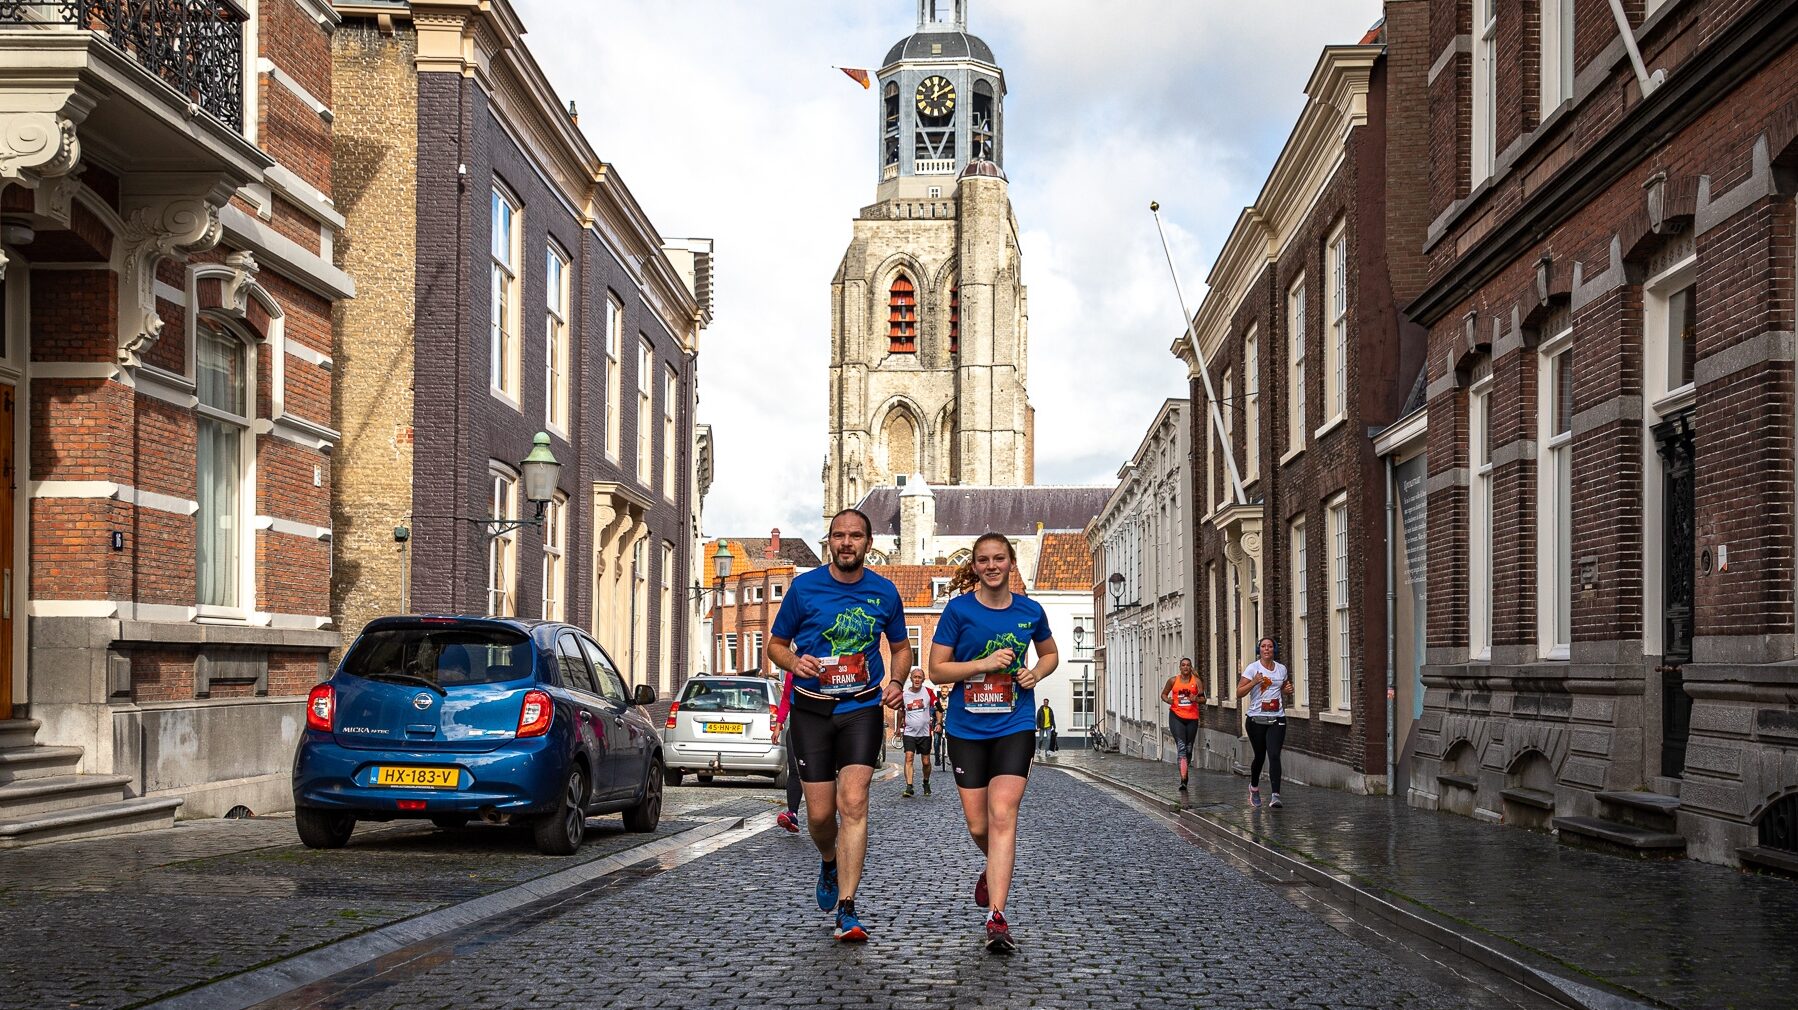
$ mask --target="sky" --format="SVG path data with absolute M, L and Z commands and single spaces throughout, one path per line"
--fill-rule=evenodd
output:
M 831 66 L 877 69 L 888 48 L 915 29 L 915 0 L 604 0 L 514 0 L 530 48 L 562 99 L 577 102 L 581 127 L 665 236 L 715 239 L 715 320 L 699 339 L 699 420 L 714 427 L 715 477 L 703 511 L 705 536 L 766 536 L 772 527 L 814 541 L 823 533 L 821 472 L 826 454 L 830 283 L 851 237 L 851 220 L 875 196 L 878 91 L 865 91 Z M 1196 312 L 1210 265 L 1242 208 L 1253 200 L 1306 101 L 1302 89 L 1324 45 L 1356 43 L 1380 16 L 1379 0 L 970 0 L 969 31 L 988 41 L 1006 75 L 1006 161 L 1030 301 L 1029 393 L 1037 416 L 1036 477 L 1044 484 L 1110 483 L 1166 399 L 1186 395 L 1185 368 L 1168 350 L 1185 326 L 1148 203 L 1158 200 L 1189 307 Z

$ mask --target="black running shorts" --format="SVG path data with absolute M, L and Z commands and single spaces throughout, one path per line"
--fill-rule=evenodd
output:
M 931 739 L 930 735 L 917 736 L 903 735 L 903 753 L 914 753 L 928 756 L 930 747 Z
M 968 739 L 949 734 L 947 746 L 948 759 L 958 786 L 967 789 L 985 789 L 994 777 L 1007 775 L 1027 778 L 1035 750 L 1036 731 L 1032 729 L 992 739 Z
M 824 715 L 808 711 L 796 705 L 790 709 L 788 744 L 796 750 L 800 779 L 805 782 L 834 782 L 842 769 L 853 765 L 876 766 L 885 729 L 881 706 L 875 705 L 839 715 Z

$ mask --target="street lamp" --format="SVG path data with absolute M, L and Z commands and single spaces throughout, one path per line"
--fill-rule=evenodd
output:
M 711 587 L 702 586 L 696 579 L 690 590 L 696 604 L 702 603 L 707 593 L 721 593 L 722 582 L 732 574 L 734 559 L 728 548 L 728 541 L 719 540 L 712 558 L 715 585 Z
M 1113 573 L 1107 581 L 1114 601 L 1114 610 L 1121 606 L 1121 599 L 1125 585 L 1125 577 L 1120 573 Z
M 1085 728 L 1090 734 L 1096 702 L 1092 693 L 1092 661 L 1080 659 L 1087 632 L 1083 626 L 1076 624 L 1073 633 L 1077 661 L 1083 662 L 1083 695 L 1088 712 L 1088 724 Z
M 532 451 L 518 464 L 525 498 L 534 508 L 530 517 L 517 519 L 490 516 L 478 517 L 450 515 L 415 514 L 408 517 L 413 520 L 438 519 L 472 523 L 483 527 L 489 540 L 524 527 L 542 525 L 549 502 L 553 500 L 557 490 L 562 466 L 551 451 L 550 435 L 540 430 L 534 437 Z M 402 524 L 394 528 L 395 542 L 403 544 L 410 539 L 410 528 Z

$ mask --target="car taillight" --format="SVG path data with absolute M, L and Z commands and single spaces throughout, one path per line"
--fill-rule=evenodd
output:
M 306 712 L 307 725 L 309 729 L 331 733 L 333 727 L 334 705 L 334 690 L 328 683 L 315 686 L 309 693 Z
M 676 723 L 676 719 L 679 709 L 679 702 L 672 702 L 670 708 L 669 713 L 666 720 L 664 728 L 670 729 L 675 727 Z
M 550 697 L 543 691 L 533 689 L 525 693 L 516 734 L 520 738 L 544 735 L 548 732 L 553 712 L 553 707 Z

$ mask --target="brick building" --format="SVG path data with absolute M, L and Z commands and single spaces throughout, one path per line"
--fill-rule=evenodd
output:
M 319 0 L 134 5 L 127 17 L 106 4 L 13 4 L 0 13 L 0 243 L 4 243 L 4 310 L 0 344 L 0 515 L 0 845 L 165 823 L 174 815 L 279 808 L 290 802 L 288 772 L 304 700 L 338 641 L 329 606 L 332 396 L 331 310 L 353 285 L 330 261 L 342 220 L 333 204 L 330 43 L 337 16 Z
M 804 541 L 782 537 L 777 527 L 768 538 L 731 538 L 705 543 L 704 555 L 712 559 L 721 544 L 731 557 L 731 573 L 720 581 L 713 562 L 706 585 L 714 590 L 708 617 L 712 630 L 707 670 L 722 674 L 746 672 L 772 674 L 776 668 L 765 656 L 767 629 L 771 626 L 793 578 L 820 565 L 818 557 Z
M 366 278 L 366 297 L 337 318 L 340 417 L 347 434 L 337 460 L 335 607 L 348 636 L 378 614 L 410 610 L 561 618 L 591 629 L 631 680 L 670 694 L 685 676 L 693 610 L 687 603 L 701 482 L 696 480 L 695 367 L 699 334 L 710 318 L 711 244 L 661 238 L 612 165 L 600 159 L 530 53 L 518 17 L 504 0 L 436 0 L 429 2 L 343 2 L 333 55 L 341 97 L 336 133 L 342 198 L 350 221 L 338 256 L 346 269 Z M 531 519 L 517 465 L 541 430 L 562 466 L 559 489 L 536 524 L 494 535 L 478 518 Z
M 1798 745 L 1794 630 L 1794 193 L 1798 191 L 1798 7 L 1788 0 L 1623 0 L 1624 24 L 1602 0 L 1430 0 L 1429 15 L 1428 283 L 1407 313 L 1427 328 L 1428 598 L 1425 715 L 1410 792 L 1413 802 L 1495 820 L 1554 824 L 1563 835 L 1723 862 L 1792 860 L 1798 841 Z
M 1296 780 L 1363 791 L 1386 791 L 1388 739 L 1383 467 L 1367 434 L 1397 419 L 1423 362 L 1424 334 L 1399 311 L 1423 285 L 1425 154 L 1426 0 L 1389 0 L 1384 21 L 1357 44 L 1326 47 L 1305 88 L 1309 100 L 1253 205 L 1245 209 L 1220 252 L 1192 328 L 1172 349 L 1188 366 L 1191 383 L 1193 610 L 1191 635 L 1173 655 L 1191 653 L 1208 686 L 1200 748 L 1217 767 L 1248 763 L 1234 684 L 1263 636 L 1275 638 L 1278 657 L 1293 671 L 1296 693 L 1288 709 L 1285 766 Z M 1151 739 L 1165 733 L 1159 686 L 1173 668 L 1165 659 L 1153 679 L 1138 684 L 1133 716 Z M 1106 656 L 1113 691 L 1124 666 L 1114 640 Z M 1114 613 L 1108 631 L 1115 640 L 1126 621 Z

